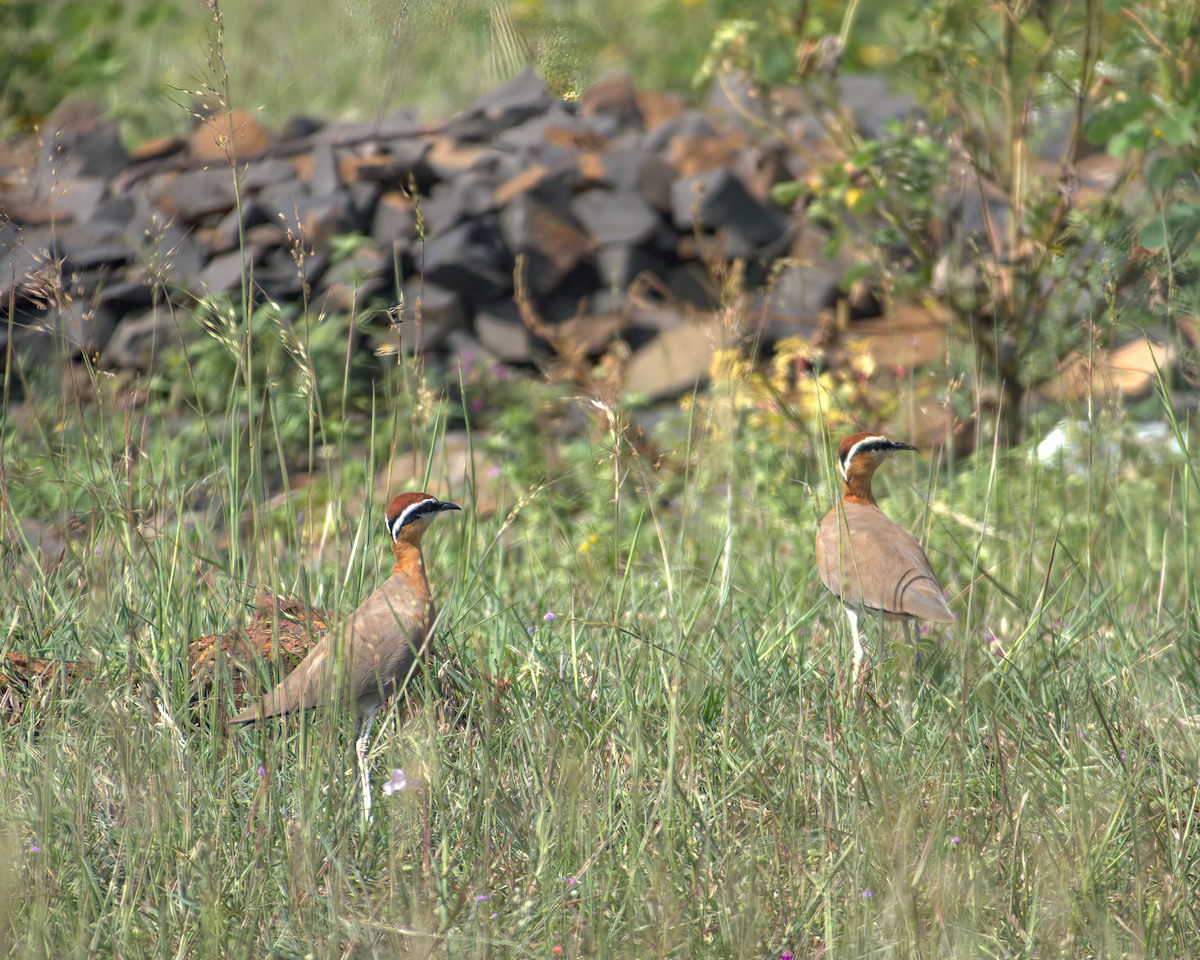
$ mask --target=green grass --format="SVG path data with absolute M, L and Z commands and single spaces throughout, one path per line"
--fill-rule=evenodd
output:
M 643 462 L 598 419 L 573 439 L 552 441 L 533 426 L 574 403 L 535 385 L 512 385 L 506 412 L 479 426 L 510 487 L 509 509 L 484 518 L 467 509 L 431 529 L 426 556 L 443 616 L 437 647 L 442 691 L 375 740 L 376 821 L 363 827 L 353 795 L 347 719 L 321 714 L 225 738 L 226 696 L 194 699 L 185 660 L 189 639 L 236 626 L 263 585 L 348 611 L 384 573 L 382 511 L 367 480 L 405 435 L 436 449 L 446 425 L 470 416 L 444 399 L 413 419 L 410 399 L 418 381 L 395 372 L 379 382 L 374 422 L 361 413 L 322 479 L 272 514 L 264 504 L 282 482 L 269 378 L 247 418 L 241 389 L 229 389 L 230 409 L 181 439 L 166 396 L 130 411 L 114 400 L 42 401 L 35 417 L 5 418 L 3 535 L 21 518 L 87 515 L 93 533 L 44 574 L 13 549 L 4 554 L 4 651 L 89 662 L 90 678 L 49 688 L 4 726 L 0 771 L 0 941 L 7 956 L 553 956 L 774 956 L 827 950 L 831 956 L 1192 956 L 1200 926 L 1200 841 L 1196 470 L 1180 459 L 1157 463 L 1127 446 L 1112 469 L 1039 464 L 1025 449 L 978 453 L 949 473 L 923 457 L 889 463 L 877 489 L 889 515 L 924 534 L 960 622 L 922 638 L 918 668 L 895 630 L 881 646 L 875 631 L 874 705 L 857 717 L 847 696 L 848 630 L 816 580 L 811 533 L 833 497 L 826 451 L 798 431 L 775 446 L 718 391 L 659 436 L 665 466 Z M 393 766 L 426 783 L 385 799 L 378 786 Z M 153 506 L 159 536 L 145 542 L 126 517 Z M 907 710 L 897 703 L 911 673 L 916 691 Z M 993 633 L 1008 655 L 998 662 L 987 651 Z M 143 452 L 126 459 L 126 436 Z

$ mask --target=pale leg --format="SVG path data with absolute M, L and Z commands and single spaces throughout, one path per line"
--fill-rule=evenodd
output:
M 867 655 L 861 640 L 858 628 L 858 615 L 852 610 L 846 607 L 846 612 L 851 625 L 853 649 L 852 676 L 855 689 L 854 698 L 856 705 L 861 705 L 863 687 L 865 683 L 868 668 L 866 663 Z
M 362 793 L 365 820 L 371 821 L 371 788 L 367 758 L 371 730 L 374 722 L 374 714 L 364 722 L 360 720 L 361 729 L 356 739 L 355 747 L 360 779 L 360 789 Z
M 903 731 L 906 737 L 913 727 L 913 712 L 917 682 L 916 674 L 919 668 L 919 655 L 912 621 L 905 619 L 903 623 L 906 640 L 911 652 L 901 660 L 905 665 L 901 678 L 900 715 Z

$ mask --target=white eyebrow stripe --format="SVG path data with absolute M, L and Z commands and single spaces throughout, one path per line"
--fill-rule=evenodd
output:
M 873 444 L 880 443 L 887 445 L 891 443 L 887 438 L 876 436 L 870 436 L 862 439 L 854 444 L 847 452 L 845 457 L 840 459 L 838 466 L 844 480 L 848 480 L 846 473 L 846 467 L 852 460 L 861 448 L 868 447 Z
M 436 505 L 438 501 L 431 497 L 416 502 L 410 505 L 394 518 L 388 526 L 389 532 L 394 541 L 400 530 L 418 514 L 428 511 L 429 505 Z

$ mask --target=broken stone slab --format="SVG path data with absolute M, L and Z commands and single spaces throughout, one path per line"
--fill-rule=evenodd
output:
M 165 306 L 137 316 L 127 316 L 118 323 L 100 355 L 100 366 L 105 369 L 135 370 L 144 373 L 151 371 L 158 356 L 165 350 L 182 347 L 183 339 L 180 333 L 179 319 Z
M 677 303 L 690 305 L 704 312 L 715 310 L 720 302 L 720 291 L 708 270 L 700 262 L 692 261 L 675 266 L 666 273 L 666 286 Z
M 468 170 L 453 179 L 434 186 L 430 195 L 421 201 L 421 212 L 428 239 L 450 230 L 466 220 L 480 217 L 495 209 L 494 188 L 489 177 Z
M 1080 402 L 1090 398 L 1104 400 L 1114 398 L 1128 402 L 1137 401 L 1151 394 L 1157 385 L 1160 373 L 1169 383 L 1171 367 L 1175 359 L 1175 350 L 1172 344 L 1140 338 L 1117 348 L 1097 350 L 1091 358 L 1078 352 L 1071 353 L 1060 365 L 1058 377 L 1048 382 L 1041 392 L 1053 400 Z
M 400 322 L 387 331 L 371 338 L 372 351 L 378 356 L 395 356 L 398 349 L 406 354 L 421 353 L 441 349 L 455 332 L 465 328 L 467 317 L 461 299 L 453 292 L 413 277 L 405 285 L 403 291 L 403 309 L 400 315 Z
M 61 282 L 57 253 L 58 249 L 54 231 L 49 228 L 22 229 L 10 223 L 4 226 L 0 241 L 0 307 L 6 307 L 11 296 L 35 296 L 45 299 L 52 299 L 54 285 Z
M 479 310 L 474 317 L 474 332 L 481 345 L 504 363 L 532 363 L 534 348 L 534 337 L 521 319 L 519 308 L 510 298 L 492 303 Z
M 250 277 L 253 287 L 269 298 L 276 300 L 299 299 L 319 283 L 328 267 L 330 255 L 326 249 L 307 253 L 298 265 L 293 257 L 292 250 L 281 247 L 267 249 Z
M 648 132 L 641 143 L 646 150 L 656 153 L 662 153 L 667 150 L 672 139 L 677 136 L 692 138 L 714 138 L 720 136 L 717 130 L 696 108 L 687 108 L 665 119 L 654 128 L 647 126 Z
M 57 225 L 55 229 L 56 248 L 59 255 L 64 258 L 62 268 L 65 273 L 91 270 L 99 267 L 121 265 L 130 261 L 135 255 L 126 243 L 119 226 L 107 226 L 68 221 Z
M 11 351 L 12 365 L 8 372 L 22 371 L 48 366 L 59 358 L 59 341 L 56 335 L 55 321 L 49 309 L 16 304 L 0 327 L 0 355 L 6 355 Z M 21 396 L 13 393 L 15 387 L 19 395 L 20 377 L 8 377 L 8 389 L 15 400 Z
M 546 293 L 559 284 L 591 251 L 592 241 L 567 212 L 542 200 L 532 192 L 524 192 L 511 201 L 500 214 L 499 223 L 505 243 L 514 254 L 525 254 L 527 258 L 526 279 L 535 294 Z
M 211 214 L 224 214 L 236 206 L 237 196 L 233 172 L 228 168 L 214 167 L 187 171 L 173 175 L 158 198 L 158 206 L 169 215 L 187 224 L 192 224 Z
M 675 170 L 663 157 L 639 147 L 628 147 L 608 150 L 598 155 L 604 179 L 614 190 L 638 194 L 652 207 L 661 212 L 670 213 L 672 209 L 671 186 L 677 177 Z
M 409 196 L 397 190 L 391 190 L 383 193 L 376 204 L 370 234 L 373 239 L 380 243 L 390 245 L 397 244 L 401 250 L 408 250 L 416 238 L 417 219 L 415 205 Z
M 909 94 L 893 92 L 889 81 L 882 74 L 870 73 L 839 73 L 837 80 L 837 104 L 853 117 L 860 133 L 867 139 L 877 139 L 885 134 L 887 126 L 893 122 L 905 122 L 911 119 L 916 109 L 915 99 Z
M 554 103 L 545 111 L 497 135 L 494 141 L 499 148 L 527 157 L 552 162 L 561 160 L 567 152 L 573 152 L 577 140 L 585 131 L 584 123 L 560 103 Z
M 459 294 L 469 307 L 494 300 L 512 289 L 512 258 L 504 243 L 496 214 L 490 213 L 477 219 L 466 222 L 424 244 L 423 267 L 426 279 Z
M 733 346 L 733 341 L 720 319 L 712 317 L 695 322 L 685 322 L 664 331 L 632 354 L 626 367 L 624 385 L 626 392 L 656 400 L 672 397 L 705 385 L 709 378 L 709 371 L 715 351 Z
M 153 280 L 165 286 L 183 290 L 188 290 L 204 268 L 208 258 L 196 241 L 193 233 L 175 222 L 170 222 L 144 237 L 142 245 L 137 249 L 137 259 Z
M 593 189 L 580 194 L 571 202 L 570 208 L 572 213 L 597 245 L 614 244 L 639 244 L 650 238 L 659 227 L 660 217 L 639 194 L 629 191 L 613 191 L 601 189 Z
M 269 222 L 277 222 L 298 239 L 304 249 L 327 255 L 334 236 L 339 234 L 364 232 L 369 221 L 364 211 L 359 210 L 347 190 L 341 190 L 323 197 L 314 197 L 302 192 L 286 197 L 273 190 L 260 193 L 257 200 L 267 216 Z
M 79 175 L 53 183 L 50 187 L 45 202 L 37 207 L 25 207 L 22 219 L 27 223 L 60 223 L 66 220 L 87 220 L 107 194 L 107 178 Z
M 394 282 L 393 256 L 390 250 L 371 244 L 364 244 L 359 246 L 347 257 L 331 265 L 317 285 L 318 293 L 313 302 L 317 312 L 339 312 L 348 313 L 360 311 L 373 299 L 382 294 L 388 294 Z
M 643 129 L 648 132 L 656 130 L 665 123 L 681 115 L 688 108 L 682 97 L 673 92 L 640 90 L 636 95 L 637 108 L 642 119 Z
M 480 516 L 488 516 L 507 504 L 509 495 L 500 466 L 486 453 L 486 437 L 480 434 L 470 435 L 465 431 L 451 431 L 435 446 L 431 463 L 424 452 L 412 451 L 401 454 L 381 468 L 375 475 L 375 502 L 385 501 L 395 490 L 421 488 L 442 499 L 454 502 L 470 502 Z
M 286 233 L 278 220 L 271 222 L 267 214 L 253 198 L 246 198 L 239 207 L 229 211 L 219 222 L 208 237 L 207 246 L 210 254 L 218 254 L 228 252 L 243 242 L 251 242 L 248 232 L 257 227 L 265 227 L 273 231 L 276 243 L 286 242 Z M 256 242 L 265 242 L 260 232 Z
M 455 138 L 468 141 L 490 140 L 501 131 L 515 126 L 549 108 L 553 99 L 547 87 L 531 68 L 526 67 L 512 79 L 482 96 L 442 127 L 444 132 Z
M 190 285 L 190 292 L 197 297 L 203 297 L 225 292 L 241 287 L 243 277 L 265 254 L 265 249 L 258 247 L 247 247 L 243 250 L 235 250 L 214 257 L 207 262 Z
M 667 266 L 664 260 L 642 247 L 631 243 L 612 243 L 599 246 L 594 256 L 601 288 L 615 296 L 618 303 L 625 296 L 631 283 L 642 273 L 649 273 L 662 278 L 667 272 Z
M 724 229 L 755 246 L 760 247 L 780 240 L 786 232 L 786 221 L 780 213 L 759 203 L 746 189 L 739 179 L 726 169 L 719 168 L 675 181 L 672 187 L 672 201 L 674 224 L 681 230 L 691 230 L 698 226 L 710 229 Z

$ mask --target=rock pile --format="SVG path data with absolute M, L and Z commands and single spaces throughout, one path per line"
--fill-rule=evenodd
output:
M 658 396 L 690 386 L 704 371 L 718 325 L 709 319 L 718 299 L 710 266 L 743 257 L 748 288 L 764 288 L 776 259 L 799 252 L 808 265 L 788 266 L 754 310 L 755 332 L 770 340 L 816 326 L 818 312 L 835 302 L 840 269 L 819 257 L 822 240 L 769 200 L 769 187 L 802 172 L 803 162 L 772 138 L 757 140 L 668 94 L 641 93 L 622 75 L 599 82 L 574 103 L 560 102 L 527 70 L 444 124 L 424 127 L 404 110 L 373 123 L 292 122 L 278 134 L 237 112 L 209 119 L 184 140 L 143 145 L 130 156 L 97 108 L 67 103 L 49 118 L 36 151 L 0 153 L 0 300 L 4 314 L 0 337 L 12 337 L 12 355 L 39 362 L 63 344 L 107 367 L 143 369 L 180 327 L 164 303 L 186 308 L 205 295 L 240 289 L 245 275 L 256 299 L 307 300 L 310 314 L 360 309 L 373 301 L 394 311 L 402 299 L 401 348 L 442 349 L 457 331 L 471 334 L 500 361 L 525 364 L 549 346 L 523 323 L 513 298 L 515 264 L 521 256 L 531 303 L 547 325 L 569 324 L 595 353 L 618 335 L 634 349 L 630 389 Z M 334 261 L 335 238 L 350 233 L 369 238 L 344 259 Z
M 700 111 L 671 94 L 640 92 L 620 74 L 600 81 L 574 102 L 558 101 L 528 69 L 445 123 L 424 126 L 405 110 L 371 123 L 293 121 L 276 133 L 239 112 L 212 117 L 183 140 L 145 144 L 129 155 L 99 108 L 67 102 L 50 116 L 39 140 L 23 148 L 0 147 L 0 357 L 39 364 L 64 347 L 109 369 L 146 370 L 163 346 L 200 328 L 186 317 L 200 297 L 248 288 L 253 300 L 303 301 L 311 317 L 372 307 L 401 322 L 371 345 L 377 350 L 471 350 L 506 363 L 526 364 L 566 342 L 596 357 L 617 337 L 629 345 L 625 390 L 655 398 L 686 390 L 704 378 L 715 349 L 734 337 L 750 339 L 763 351 L 787 336 L 814 337 L 845 295 L 839 285 L 848 263 L 823 258 L 828 235 L 770 199 L 773 184 L 803 177 L 832 154 L 807 102 L 783 111 L 787 143 L 752 121 L 757 107 L 748 91 L 722 87 L 723 104 Z M 860 326 L 882 368 L 902 371 L 945 356 L 947 316 L 917 304 L 897 304 L 889 318 Z M 877 135 L 886 119 L 910 115 L 912 101 L 890 96 L 877 78 L 843 78 L 839 105 L 856 116 L 864 136 Z M 716 314 L 722 268 L 736 258 L 745 264 L 738 330 Z M 530 305 L 543 323 L 529 325 L 514 299 L 514 268 L 520 263 Z M 842 313 L 859 321 L 879 314 L 868 293 Z M 365 239 L 354 245 L 338 241 L 354 233 Z

